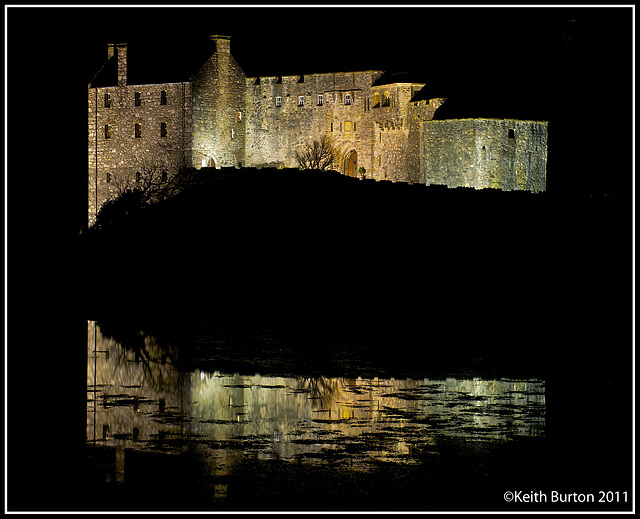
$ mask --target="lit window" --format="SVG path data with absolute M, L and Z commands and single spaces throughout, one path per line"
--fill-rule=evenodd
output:
M 241 122 L 242 118 L 242 113 L 243 112 L 239 111 L 237 113 L 237 118 L 238 122 Z
M 141 93 L 139 92 L 135 92 L 135 106 L 141 106 Z
M 167 135 L 167 123 L 165 122 L 161 122 L 161 129 L 160 127 L 161 133 L 161 137 L 166 137 Z
M 160 103 L 162 105 L 166 105 L 167 103 L 167 93 L 164 89 L 162 92 L 161 90 Z
M 106 126 L 105 124 L 105 139 L 110 139 L 111 137 L 111 126 L 107 124 Z
M 349 94 L 345 94 L 345 105 L 350 105 L 351 103 L 351 95 Z
M 136 123 L 135 126 L 135 137 L 137 138 L 141 138 L 141 125 L 140 123 Z
M 111 106 L 111 94 L 109 93 L 105 93 L 104 106 L 106 108 L 110 108 Z
M 282 97 L 278 97 L 280 96 L 276 97 L 276 107 L 281 107 L 282 103 Z
M 304 96 L 299 96 L 298 101 L 298 106 L 304 106 Z
M 235 130 L 233 129 L 231 129 L 231 139 L 234 139 L 235 135 Z
M 319 106 L 323 106 L 323 95 L 318 95 L 317 100 L 317 105 Z

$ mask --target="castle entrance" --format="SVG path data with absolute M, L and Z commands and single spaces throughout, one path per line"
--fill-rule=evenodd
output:
M 202 167 L 213 168 L 217 167 L 216 166 L 214 159 L 210 157 L 206 157 L 202 159 Z
M 345 174 L 351 177 L 357 177 L 357 152 L 354 150 L 352 150 L 345 160 Z

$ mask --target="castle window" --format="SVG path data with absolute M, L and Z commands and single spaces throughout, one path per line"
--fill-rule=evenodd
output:
M 162 89 L 160 99 L 160 104 L 163 105 L 167 105 L 167 93 L 164 89 L 163 91 Z
M 344 126 L 344 130 L 345 132 L 349 132 L 353 130 L 352 122 L 350 121 L 345 121 Z
M 233 129 L 231 129 L 231 139 L 234 139 L 235 135 L 235 130 Z
M 141 93 L 139 92 L 135 92 L 135 97 L 134 95 L 135 102 L 135 106 L 141 106 Z
M 333 132 L 334 130 L 333 126 L 333 122 L 331 122 L 330 125 L 330 131 Z
M 298 106 L 300 106 L 300 107 L 304 106 L 304 96 L 299 96 L 298 99 Z
M 111 137 L 111 126 L 107 124 L 106 126 L 105 124 L 105 139 L 110 139 Z
M 112 178 L 112 176 L 110 172 L 107 172 L 106 175 L 106 182 L 109 183 L 111 182 Z
M 515 137 L 515 130 L 513 129 L 509 129 L 508 132 L 508 137 L 514 139 Z
M 166 171 L 162 171 L 162 175 L 161 180 L 162 182 L 166 182 L 168 178 L 168 175 Z
M 237 113 L 237 121 L 240 122 L 241 122 L 242 118 L 242 113 L 243 112 L 239 111 Z
M 135 126 L 135 137 L 137 138 L 141 138 L 141 125 L 140 123 L 136 123 Z
M 165 122 L 161 122 L 160 129 L 160 133 L 161 137 L 166 137 L 167 135 L 167 123 Z
M 319 106 L 323 106 L 323 95 L 318 95 L 317 98 L 317 105 Z
M 377 108 L 380 107 L 380 94 L 376 92 L 377 93 L 374 93 L 372 97 L 373 101 L 373 108 Z
M 141 182 L 141 172 L 136 172 L 136 182 Z
M 111 108 L 111 94 L 109 93 L 105 93 L 104 103 L 104 107 L 107 108 Z
M 387 90 L 382 97 L 382 99 L 381 106 L 386 107 L 390 106 L 391 102 L 390 94 Z
M 351 105 L 351 95 L 349 94 L 345 94 L 345 105 Z
M 276 107 L 281 107 L 282 105 L 282 97 L 278 96 L 277 98 L 276 96 Z
M 353 131 L 356 131 L 356 122 L 353 122 Z

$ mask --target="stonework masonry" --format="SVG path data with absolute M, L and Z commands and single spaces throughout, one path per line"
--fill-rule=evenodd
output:
M 546 182 L 547 138 L 547 123 L 530 121 L 485 119 L 427 121 L 422 126 L 422 145 L 420 162 L 423 168 L 423 182 L 427 184 L 439 184 L 451 187 L 494 188 L 506 191 L 521 190 L 540 192 L 545 190 Z
M 88 135 L 89 225 L 93 223 L 101 205 L 118 194 L 124 184 L 133 186 L 152 171 L 167 180 L 183 167 L 298 167 L 296 154 L 323 136 L 330 136 L 341 153 L 340 171 L 346 175 L 379 180 L 513 190 L 544 191 L 546 186 L 547 122 L 482 119 L 433 121 L 437 110 L 446 100 L 442 98 L 425 99 L 418 96 L 425 84 L 390 81 L 384 71 L 374 70 L 285 76 L 247 77 L 231 53 L 229 37 L 216 35 L 210 37 L 216 50 L 188 82 L 140 85 L 127 85 L 127 44 L 109 44 L 107 51 L 107 65 L 113 60 L 117 60 L 117 75 L 110 86 L 88 87 Z

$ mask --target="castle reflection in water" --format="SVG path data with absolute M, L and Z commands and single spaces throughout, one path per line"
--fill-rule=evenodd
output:
M 227 474 L 242 458 L 293 460 L 305 463 L 326 463 L 327 457 L 349 469 L 366 470 L 374 462 L 415 463 L 412 451 L 436 448 L 437 439 L 446 436 L 478 441 L 526 436 L 543 436 L 545 427 L 545 386 L 542 380 L 425 379 L 293 378 L 255 375 L 246 376 L 199 371 L 179 372 L 165 350 L 151 337 L 144 337 L 144 348 L 130 349 L 102 335 L 99 326 L 90 320 L 88 324 L 87 417 L 86 439 L 89 445 L 116 447 L 116 478 L 124 478 L 126 451 L 131 449 L 176 454 L 200 450 L 213 475 Z

